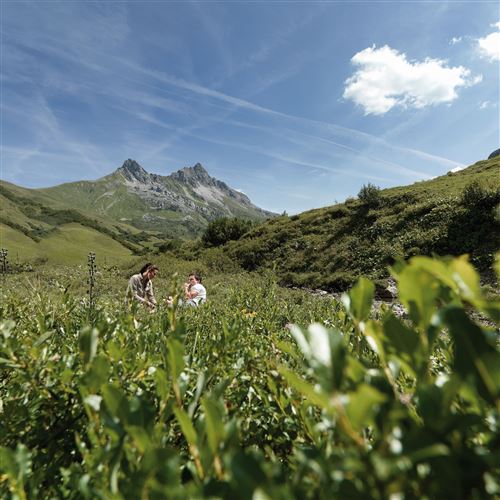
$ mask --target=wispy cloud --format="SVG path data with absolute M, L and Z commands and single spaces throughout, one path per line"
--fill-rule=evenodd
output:
M 225 6 L 209 7 L 196 2 L 187 7 L 190 22 L 197 28 L 199 39 L 207 41 L 202 53 L 214 55 L 213 62 L 194 58 L 194 34 L 165 29 L 165 38 L 158 32 L 138 35 L 131 27 L 133 20 L 127 3 L 121 4 L 115 26 L 112 4 L 101 5 L 95 10 L 86 4 L 62 5 L 60 16 L 36 3 L 10 16 L 4 36 L 6 60 L 2 80 L 7 90 L 2 111 L 26 143 L 15 152 L 16 141 L 7 142 L 9 169 L 32 171 L 36 164 L 50 164 L 61 170 L 69 165 L 64 174 L 77 178 L 103 175 L 121 159 L 135 155 L 145 166 L 186 164 L 190 158 L 212 159 L 213 164 L 227 166 L 233 158 L 255 164 L 258 169 L 288 169 L 291 176 L 335 178 L 339 185 L 358 185 L 367 180 L 388 185 L 426 178 L 458 164 L 447 159 L 404 146 L 400 143 L 369 133 L 369 126 L 360 130 L 304 116 L 283 104 L 288 99 L 281 99 L 275 105 L 270 97 L 274 87 L 288 89 L 294 77 L 331 50 L 331 46 L 318 50 L 302 49 L 300 36 L 321 15 L 322 9 L 302 9 L 308 15 L 292 16 L 267 34 L 244 47 L 246 57 L 238 58 L 233 38 L 225 30 Z M 28 9 L 35 11 L 39 19 L 27 18 Z M 237 176 L 236 184 L 250 190 Z M 79 16 L 84 21 L 73 29 Z M 257 177 L 264 174 L 260 171 L 250 173 Z M 314 116 L 329 116 L 318 112 Z
M 277 111 L 254 103 L 250 101 L 215 90 L 154 69 L 147 68 L 129 59 L 99 51 L 78 41 L 63 47 L 60 41 L 46 37 L 42 40 L 36 40 L 37 46 L 42 42 L 43 49 L 64 60 L 82 65 L 88 69 L 100 73 L 109 73 L 121 76 L 126 75 L 125 79 L 146 88 L 155 87 L 154 81 L 158 83 L 157 90 L 164 92 L 168 90 L 164 86 L 180 90 L 201 99 L 207 104 L 212 105 L 218 102 L 224 104 L 222 119 L 229 113 L 243 110 L 261 115 L 269 116 L 273 119 L 291 121 L 313 129 L 317 127 L 326 125 L 342 136 L 381 143 L 378 138 L 365 133 L 328 123 L 327 124 Z M 172 111 L 189 113 L 184 104 L 179 104 L 178 94 L 176 101 L 158 97 L 149 97 L 143 92 L 141 104 L 151 105 Z M 210 116 L 209 118 L 201 116 L 201 123 L 189 125 L 187 131 L 205 126 L 217 121 L 217 117 Z M 132 93 L 128 90 L 128 96 L 124 96 L 121 87 L 112 90 L 115 96 L 120 96 L 127 101 L 135 101 Z M 175 133 L 183 136 L 183 127 L 177 127 Z M 175 139 L 171 137 L 168 142 L 172 144 Z M 421 152 L 424 157 L 428 158 L 431 156 Z M 19 42 L 27 45 L 30 41 Z M 398 147 L 387 144 L 389 148 Z M 149 121 L 153 123 L 152 116 Z M 164 145 L 159 147 L 166 149 Z M 343 147 L 349 148 L 348 144 Z
M 480 110 L 489 109 L 493 109 L 498 107 L 498 102 L 494 102 L 486 100 L 480 103 L 479 108 Z

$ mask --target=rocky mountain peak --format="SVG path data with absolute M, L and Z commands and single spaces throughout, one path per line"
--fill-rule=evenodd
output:
M 498 156 L 500 156 L 500 149 L 498 149 L 494 151 L 488 156 L 488 159 L 490 159 L 494 158 Z
M 123 164 L 117 171 L 124 175 L 124 176 L 128 181 L 135 182 L 133 181 L 145 182 L 149 179 L 149 175 L 147 171 L 138 163 L 134 160 L 128 158 Z
M 196 184 L 212 184 L 213 180 L 205 169 L 200 163 L 196 163 L 193 167 L 187 167 L 183 168 L 176 172 L 170 175 L 170 177 L 181 182 L 193 185 Z

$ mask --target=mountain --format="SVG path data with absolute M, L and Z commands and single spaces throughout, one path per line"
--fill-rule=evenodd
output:
M 387 268 L 398 259 L 418 255 L 459 255 L 468 253 L 476 266 L 487 274 L 493 263 L 495 252 L 500 251 L 500 155 L 492 159 L 479 162 L 460 171 L 408 186 L 379 190 L 375 187 L 364 186 L 357 199 L 351 198 L 343 203 L 290 216 L 280 216 L 255 227 L 240 239 L 223 247 L 223 251 L 246 269 L 272 268 L 276 270 L 282 284 L 332 290 L 345 290 L 361 275 L 383 280 L 388 274 Z
M 210 176 L 201 164 L 184 168 L 168 176 L 164 176 L 148 172 L 134 160 L 128 159 L 113 173 L 95 181 L 79 181 L 39 190 L 43 194 L 87 213 L 91 212 L 116 221 L 124 222 L 142 230 L 154 230 L 170 236 L 192 237 L 198 235 L 205 228 L 209 221 L 219 217 L 238 217 L 255 220 L 261 220 L 274 215 L 253 205 L 247 196 L 229 187 L 225 183 Z
M 260 220 L 276 215 L 254 206 L 247 196 L 229 187 L 225 183 L 210 176 L 201 164 L 184 168 L 168 176 L 149 173 L 134 160 L 128 159 L 112 173 L 94 181 L 79 181 L 41 189 L 28 189 L 5 182 L 0 182 L 0 245 L 22 260 L 38 258 L 69 263 L 82 260 L 88 251 L 93 250 L 112 259 L 123 259 L 173 238 L 190 238 L 200 235 L 211 220 L 221 216 Z

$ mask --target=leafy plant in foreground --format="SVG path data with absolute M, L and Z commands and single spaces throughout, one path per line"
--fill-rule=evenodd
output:
M 479 315 L 494 324 L 500 317 L 500 304 L 483 296 L 475 270 L 465 258 L 437 260 L 415 256 L 408 264 L 396 264 L 392 270 L 407 317 L 396 316 L 389 306 L 373 310 L 374 283 L 362 278 L 339 302 L 279 288 L 271 272 L 264 277 L 227 275 L 212 284 L 210 302 L 198 309 L 165 308 L 153 316 L 139 309 L 133 317 L 114 291 L 101 298 L 92 326 L 87 323 L 86 304 L 53 286 L 51 294 L 34 287 L 30 300 L 21 300 L 16 287 L 3 295 L 0 313 L 0 496 L 8 498 L 154 498 L 158 497 L 265 498 L 482 498 L 499 495 L 498 452 L 500 388 L 498 332 L 472 320 Z

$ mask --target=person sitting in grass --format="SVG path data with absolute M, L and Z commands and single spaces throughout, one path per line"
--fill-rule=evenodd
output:
M 198 306 L 206 301 L 207 292 L 205 287 L 201 284 L 202 278 L 200 274 L 195 272 L 188 275 L 188 282 L 184 284 L 184 292 L 187 305 L 194 306 Z
M 146 263 L 139 272 L 130 277 L 126 293 L 126 297 L 127 303 L 131 298 L 141 303 L 149 308 L 152 313 L 156 309 L 157 304 L 154 295 L 152 281 L 158 273 L 158 268 L 151 263 Z

